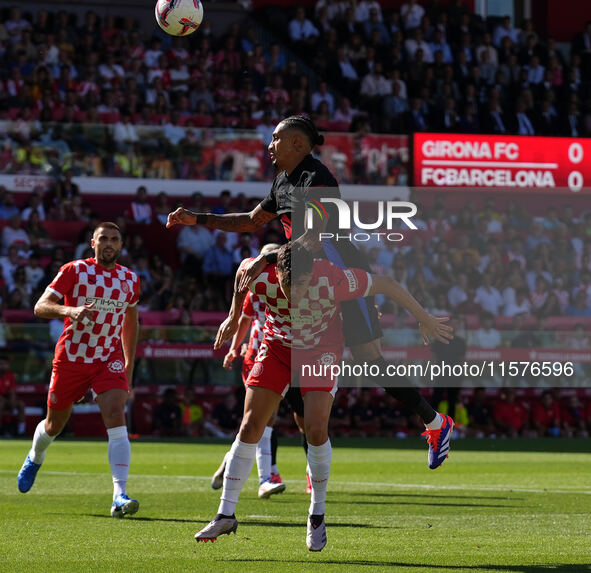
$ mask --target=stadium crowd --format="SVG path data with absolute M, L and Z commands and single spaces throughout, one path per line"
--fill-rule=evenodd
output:
M 548 390 L 534 396 L 517 396 L 514 388 L 504 388 L 499 391 L 487 391 L 483 387 L 466 392 L 455 406 L 455 437 L 499 438 L 506 437 L 587 437 L 591 428 L 591 403 L 572 393 L 563 396 Z M 331 417 L 331 431 L 333 435 L 353 437 L 378 436 L 404 438 L 417 435 L 424 430 L 419 418 L 403 408 L 391 397 L 366 388 L 358 390 L 341 389 L 337 394 Z M 235 434 L 240 422 L 243 407 L 239 398 L 231 392 L 210 409 L 204 406 L 190 387 L 179 397 L 175 389 L 168 387 L 153 412 L 153 430 L 159 436 L 211 436 L 227 438 Z M 277 425 L 279 431 L 289 435 L 297 431 L 293 423 L 291 410 L 284 402 L 279 410 Z M 437 405 L 440 412 L 448 411 L 447 396 Z
M 478 316 L 480 326 L 470 343 L 485 348 L 507 345 L 494 330 L 495 317 L 513 318 L 517 332 L 524 317 L 539 319 L 538 331 L 548 317 L 567 316 L 584 319 L 591 316 L 591 212 L 574 214 L 572 205 L 549 206 L 544 215 L 531 215 L 527 199 L 511 200 L 500 210 L 493 197 L 465 200 L 455 214 L 450 213 L 441 199 L 421 206 L 413 221 L 419 230 L 408 235 L 404 243 L 381 241 L 374 237 L 358 244 L 368 255 L 373 272 L 395 278 L 433 313 L 445 315 Z M 200 225 L 184 227 L 176 236 L 171 234 L 169 242 L 175 241 L 180 260 L 178 267 L 172 268 L 160 252 L 147 249 L 145 240 L 154 225 L 163 229 L 168 214 L 179 202 L 163 192 L 152 198 L 141 185 L 125 210 L 115 219 L 124 231 L 131 225 L 133 233 L 127 233 L 122 262 L 132 267 L 140 277 L 142 286 L 140 310 L 225 311 L 228 307 L 233 275 L 241 259 L 259 254 L 259 247 L 268 242 L 280 243 L 285 240 L 277 218 L 258 233 L 230 233 L 210 230 Z M 18 204 L 13 192 L 0 188 L 1 298 L 5 309 L 29 309 L 32 300 L 41 292 L 60 263 L 89 255 L 90 228 L 101 218 L 83 199 L 69 172 L 47 192 L 37 189 Z M 206 198 L 196 191 L 185 205 L 194 211 L 220 213 L 250 211 L 261 199 L 234 196 L 226 189 L 216 198 Z M 43 223 L 53 221 L 86 222 L 74 248 L 53 239 Z M 379 307 L 384 314 L 400 313 L 394 304 L 378 296 Z M 544 343 L 532 333 L 529 340 L 521 342 L 534 346 Z
M 23 13 L 19 5 L 3 12 L 0 29 L 0 130 L 6 135 L 0 158 L 0 170 L 33 173 L 67 164 L 84 173 L 129 176 L 219 178 L 203 158 L 204 127 L 218 128 L 227 133 L 243 129 L 256 130 L 263 141 L 268 141 L 277 118 L 299 113 L 311 113 L 320 128 L 336 131 L 405 133 L 431 130 L 463 132 L 584 136 L 591 133 L 589 82 L 591 78 L 591 28 L 588 24 L 563 53 L 552 38 L 541 40 L 529 19 L 517 30 L 509 18 L 483 20 L 467 11 L 460 0 L 445 7 L 410 0 L 398 11 L 383 13 L 378 2 L 320 0 L 309 14 L 299 6 L 290 20 L 285 11 L 273 11 L 273 30 L 287 40 L 262 43 L 264 12 L 215 36 L 207 19 L 196 35 L 178 39 L 153 30 L 139 29 L 131 18 L 119 19 L 109 16 L 101 21 L 91 9 L 81 21 L 65 10 Z M 290 50 L 310 66 L 305 74 Z

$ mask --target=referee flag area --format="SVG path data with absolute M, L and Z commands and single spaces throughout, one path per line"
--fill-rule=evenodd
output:
M 0 443 L 0 572 L 122 571 L 161 572 L 216 571 L 265 572 L 333 571 L 474 572 L 543 573 L 555 571 L 574 573 L 591 572 L 591 547 L 589 543 L 591 490 L 591 440 L 456 440 L 449 461 L 435 472 L 428 471 L 423 440 L 335 440 L 327 509 L 328 544 L 322 553 L 307 552 L 305 514 L 310 498 L 305 492 L 305 460 L 301 447 L 294 440 L 282 442 L 279 454 L 286 492 L 265 501 L 257 498 L 258 481 L 253 473 L 243 491 L 237 535 L 219 537 L 216 543 L 195 544 L 193 533 L 215 514 L 219 495 L 210 488 L 210 478 L 229 444 L 218 442 L 135 442 L 128 491 L 142 502 L 138 515 L 117 521 L 109 517 L 111 477 L 104 461 L 106 445 L 103 441 L 71 441 L 60 439 L 54 445 L 30 493 L 22 496 L 15 485 L 26 442 L 5 440 Z

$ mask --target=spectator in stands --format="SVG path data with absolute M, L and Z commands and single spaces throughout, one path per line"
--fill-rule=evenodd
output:
M 214 437 L 229 438 L 233 436 L 237 430 L 242 416 L 242 410 L 234 393 L 228 393 L 221 403 L 216 405 L 209 419 L 204 422 L 204 429 L 211 433 Z
M 129 220 L 134 223 L 149 224 L 152 222 L 152 209 L 147 200 L 148 193 L 146 187 L 142 185 L 136 190 L 136 198 L 130 204 L 128 215 Z
M 484 388 L 475 388 L 473 396 L 467 407 L 469 417 L 469 421 L 467 429 L 467 436 L 472 437 L 480 438 L 487 437 L 496 437 L 495 428 L 493 420 L 492 409 L 487 400 L 486 396 L 486 392 Z
M 476 293 L 475 302 L 479 304 L 487 312 L 494 316 L 496 316 L 500 314 L 501 307 L 503 306 L 503 299 L 497 288 L 492 285 L 493 279 L 489 273 L 482 274 L 482 284 L 477 288 Z
M 405 438 L 411 433 L 410 413 L 402 407 L 400 403 L 391 395 L 384 395 L 383 402 L 379 410 L 380 434 L 387 437 L 392 437 Z M 414 425 L 417 430 L 420 422 Z
M 35 188 L 33 192 L 29 198 L 27 202 L 27 206 L 23 209 L 21 213 L 21 217 L 23 221 L 28 221 L 30 216 L 33 211 L 37 212 L 40 221 L 44 221 L 46 217 L 45 210 L 43 203 L 41 194 L 39 189 Z
M 564 406 L 561 408 L 560 415 L 562 424 L 563 432 L 562 432 L 565 437 L 589 437 L 589 433 L 587 430 L 587 415 L 583 404 L 577 395 L 573 395 L 566 399 Z
M 182 411 L 178 403 L 176 392 L 175 388 L 167 388 L 164 392 L 161 402 L 155 407 L 153 415 L 153 430 L 155 434 L 163 436 L 176 436 L 181 435 L 182 429 Z
M 579 290 L 574 297 L 574 301 L 567 307 L 566 312 L 567 316 L 580 317 L 591 317 L 591 306 L 588 301 L 587 293 L 583 290 Z
M 500 397 L 494 408 L 494 420 L 500 434 L 513 438 L 523 435 L 529 428 L 529 415 L 523 405 L 515 400 L 515 390 L 512 388 L 506 388 L 501 391 Z
M 560 408 L 551 391 L 544 391 L 540 400 L 533 405 L 532 412 L 532 420 L 533 426 L 540 437 L 546 436 L 555 437 L 559 437 L 561 430 L 561 423 Z
M 16 379 L 14 373 L 10 370 L 8 360 L 3 357 L 0 360 L 0 435 L 9 437 L 15 434 L 22 436 L 26 435 L 25 414 L 25 404 L 17 395 Z M 3 423 L 7 416 L 14 416 L 16 420 L 15 428 L 16 432 L 9 430 Z
M 182 412 L 182 428 L 184 433 L 189 436 L 193 437 L 201 435 L 203 431 L 204 417 L 203 408 L 197 403 L 196 398 L 195 390 L 188 386 L 185 390 L 182 401 L 180 404 Z
M 421 24 L 425 11 L 423 7 L 418 2 L 418 0 L 410 0 L 401 6 L 400 13 L 402 22 L 406 31 L 412 30 L 418 28 Z
M 494 38 L 493 42 L 496 47 L 499 48 L 504 37 L 509 37 L 514 44 L 519 44 L 519 33 L 517 29 L 512 26 L 511 20 L 510 16 L 505 16 L 502 21 L 502 24 L 496 27 L 494 31 Z
M 30 239 L 25 230 L 21 228 L 21 217 L 18 213 L 9 218 L 9 224 L 2 229 L 1 241 L 3 254 L 8 255 L 9 247 L 16 246 L 19 251 L 26 255 L 28 253 L 31 243 Z
M 136 127 L 131 122 L 131 116 L 125 112 L 121 114 L 120 121 L 117 122 L 113 130 L 113 138 L 117 151 L 123 153 L 127 153 L 131 151 L 135 151 L 140 140 Z
M 450 305 L 453 308 L 457 307 L 458 305 L 467 300 L 468 296 L 467 294 L 468 288 L 468 279 L 466 275 L 461 272 L 457 277 L 454 285 L 449 289 L 447 297 Z
M 214 287 L 217 291 L 223 295 L 227 302 L 229 301 L 231 286 L 233 269 L 234 269 L 232 252 L 227 247 L 228 238 L 226 232 L 219 232 L 215 238 L 215 243 L 205 251 L 203 258 L 203 272 L 209 284 Z
M 380 429 L 379 409 L 373 403 L 371 390 L 367 388 L 362 389 L 356 402 L 351 409 L 351 414 L 353 425 L 358 435 L 363 437 L 376 434 Z
M 10 218 L 19 213 L 19 209 L 16 205 L 15 198 L 13 193 L 2 189 L 2 192 L 0 196 L 0 219 L 6 220 Z
M 339 392 L 336 394 L 329 422 L 329 426 L 331 434 L 335 433 L 341 436 L 348 436 L 351 432 L 351 409 L 348 403 L 348 394 L 343 392 Z
M 177 242 L 177 246 L 181 254 L 181 258 L 185 272 L 192 276 L 200 276 L 202 267 L 203 258 L 205 254 L 213 245 L 213 236 L 210 230 L 201 225 L 195 225 L 193 226 L 184 226 L 178 235 Z
M 503 312 L 504 316 L 511 317 L 522 315 L 529 315 L 531 311 L 531 306 L 528 297 L 528 292 L 526 288 L 517 288 L 515 295 L 515 301 L 505 305 Z
M 328 90 L 328 85 L 326 81 L 321 81 L 319 84 L 318 90 L 312 94 L 311 101 L 311 106 L 313 111 L 317 110 L 319 105 L 322 101 L 326 102 L 328 106 L 329 112 L 332 115 L 335 109 L 334 97 Z
M 501 337 L 500 332 L 493 327 L 493 316 L 488 313 L 483 313 L 480 318 L 481 326 L 474 334 L 473 343 L 476 347 L 483 348 L 497 348 L 501 346 Z
M 319 35 L 319 32 L 310 20 L 306 18 L 305 9 L 301 6 L 296 9 L 295 18 L 289 22 L 289 39 L 295 44 L 297 49 L 301 50 L 308 55 L 312 55 L 312 51 L 315 45 Z

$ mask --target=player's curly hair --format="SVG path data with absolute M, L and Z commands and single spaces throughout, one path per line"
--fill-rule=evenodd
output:
M 301 131 L 308 139 L 312 147 L 324 145 L 323 144 L 325 140 L 323 136 L 319 133 L 317 128 L 313 121 L 309 117 L 302 115 L 294 115 L 281 120 L 284 126 Z
M 314 259 L 311 252 L 298 242 L 288 242 L 281 247 L 278 252 L 277 271 L 283 275 L 287 280 L 289 284 L 292 284 L 294 271 L 299 275 L 303 275 L 311 273 L 313 269 Z M 294 265 L 294 260 L 297 263 Z

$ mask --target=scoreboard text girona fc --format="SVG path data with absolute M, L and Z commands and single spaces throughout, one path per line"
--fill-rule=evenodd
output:
M 451 134 L 420 133 L 414 135 L 413 151 L 414 187 L 456 187 L 495 188 L 508 191 L 514 190 L 558 193 L 591 193 L 591 139 Z

